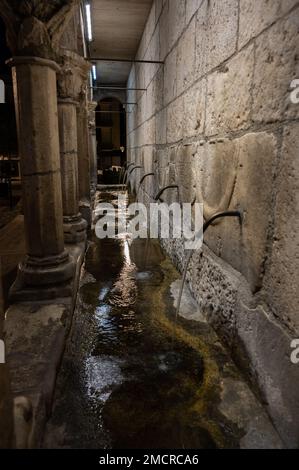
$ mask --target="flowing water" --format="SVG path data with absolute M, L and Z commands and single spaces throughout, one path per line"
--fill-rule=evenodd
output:
M 174 329 L 175 307 L 170 288 L 180 276 L 168 258 L 162 251 L 157 241 L 131 240 L 124 233 L 120 238 L 100 240 L 93 236 L 86 257 L 73 324 L 57 384 L 53 413 L 48 425 L 45 447 L 76 448 L 192 448 L 238 447 L 241 438 L 245 433 L 238 423 L 221 410 L 221 396 L 220 374 L 223 380 L 235 380 L 237 372 L 214 335 L 206 324 L 198 324 L 180 318 Z M 117 193 L 106 192 L 97 195 L 98 201 L 105 200 L 116 204 Z

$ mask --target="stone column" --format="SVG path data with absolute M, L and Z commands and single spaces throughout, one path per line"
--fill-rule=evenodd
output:
M 78 141 L 78 169 L 79 179 L 79 207 L 82 214 L 90 227 L 91 221 L 91 207 L 90 176 L 90 167 L 89 148 L 90 144 L 89 140 L 88 117 L 86 94 L 84 94 L 81 99 L 77 107 L 77 119 Z
M 63 207 L 64 237 L 66 243 L 77 243 L 86 240 L 86 234 L 87 222 L 83 219 L 79 210 L 78 170 L 78 146 L 77 123 L 77 113 L 76 108 L 78 105 L 78 98 L 80 90 L 76 62 L 83 62 L 82 58 L 73 52 L 65 51 L 62 60 L 62 70 L 58 77 L 58 113 L 59 129 L 60 151 Z
M 18 140 L 21 163 L 21 170 L 27 256 L 24 262 L 20 264 L 18 276 L 12 295 L 23 287 L 32 287 L 37 288 L 37 295 L 40 287 L 60 284 L 70 280 L 73 274 L 74 267 L 64 247 L 62 200 L 57 105 L 56 73 L 59 69 L 58 65 L 53 61 L 36 57 L 26 57 L 20 56 L 12 59 L 14 92 L 17 115 L 18 129 Z
M 91 189 L 91 194 L 93 198 L 96 192 L 97 184 L 97 150 L 96 127 L 96 117 L 95 110 L 98 104 L 97 102 L 89 102 L 89 133 L 90 147 L 89 145 L 90 153 L 90 167 Z

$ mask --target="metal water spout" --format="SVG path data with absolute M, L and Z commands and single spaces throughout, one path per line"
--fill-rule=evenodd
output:
M 146 178 L 150 176 L 154 176 L 156 175 L 152 172 L 146 174 L 141 178 L 137 192 L 137 194 L 136 199 L 138 203 L 138 195 L 142 185 Z
M 129 175 L 130 176 L 133 172 L 134 171 L 137 169 L 141 169 L 144 168 L 140 165 L 138 165 L 134 166 L 131 170 L 130 168 Z
M 141 178 L 139 185 L 139 190 L 141 186 L 146 178 L 150 176 L 155 176 L 155 173 L 151 172 L 146 174 Z
M 132 162 L 128 164 L 125 164 L 127 170 L 132 166 L 136 165 L 134 164 L 136 163 Z
M 174 185 L 170 185 L 166 186 L 160 190 L 157 194 L 154 199 L 155 201 L 162 200 L 160 199 L 165 190 L 170 189 L 177 189 L 179 192 L 179 186 L 176 184 L 172 184 Z
M 144 168 L 140 165 L 137 165 L 135 166 L 129 170 L 127 170 L 127 182 L 128 180 L 128 179 L 131 175 L 136 169 L 140 169 Z
M 239 218 L 240 226 L 242 223 L 242 215 L 241 211 L 236 210 L 234 211 L 230 211 L 220 212 L 215 214 L 208 220 L 204 223 L 203 228 L 203 234 L 204 234 L 211 224 L 217 219 L 227 217 L 234 217 Z M 180 309 L 182 296 L 186 279 L 186 277 L 189 265 L 193 254 L 193 250 L 190 250 L 188 254 L 183 273 L 181 285 L 179 293 L 176 311 L 176 322 Z
M 128 173 L 130 167 L 135 165 L 134 161 L 133 163 L 125 164 L 126 170 L 124 172 L 122 183 L 122 187 L 123 187 L 122 189 L 124 190 L 124 187 L 127 179 Z

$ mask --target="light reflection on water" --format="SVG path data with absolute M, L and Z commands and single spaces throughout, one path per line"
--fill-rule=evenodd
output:
M 173 331 L 163 330 L 153 319 L 158 315 L 165 316 L 170 308 L 174 309 L 170 293 L 161 295 L 177 277 L 177 273 L 173 267 L 163 267 L 165 257 L 157 241 L 131 240 L 127 233 L 114 240 L 101 240 L 94 238 L 86 257 L 85 268 L 86 272 L 81 284 L 78 303 L 70 344 L 64 360 L 63 372 L 60 377 L 61 397 L 57 399 L 56 410 L 52 421 L 57 428 L 66 428 L 60 447 L 165 448 L 210 448 L 216 445 L 204 423 L 204 416 L 196 412 L 195 403 L 202 384 L 203 366 L 200 354 L 183 341 L 173 337 Z M 106 193 L 102 197 L 107 201 L 112 200 L 115 204 L 117 193 Z M 216 408 L 212 401 L 212 411 Z M 227 433 L 231 440 L 231 430 Z

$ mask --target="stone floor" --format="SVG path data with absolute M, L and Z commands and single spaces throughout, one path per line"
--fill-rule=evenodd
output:
M 17 448 L 34 448 L 39 447 L 43 432 L 44 426 L 51 409 L 51 403 L 55 385 L 57 372 L 63 355 L 66 340 L 71 325 L 80 274 L 85 252 L 85 243 L 68 247 L 69 255 L 73 260 L 76 267 L 75 275 L 68 291 L 72 291 L 72 296 L 45 301 L 19 302 L 10 306 L 6 312 L 4 329 L 5 333 L 6 352 L 7 362 L 9 366 L 11 379 L 11 386 L 14 400 L 15 431 Z M 14 260 L 22 254 L 13 252 Z M 18 246 L 15 241 L 13 246 Z
M 70 255 L 74 260 L 77 266 L 76 275 L 73 281 L 73 297 L 65 298 L 47 302 L 28 302 L 17 303 L 8 307 L 8 296 L 9 290 L 15 279 L 18 263 L 25 257 L 24 218 L 21 214 L 6 223 L 0 231 L 1 280 L 3 287 L 3 292 L 5 311 L 7 307 L 5 327 L 7 361 L 11 372 L 11 383 L 13 395 L 15 399 L 15 412 L 17 447 L 25 448 L 38 445 L 38 440 L 42 434 L 43 423 L 51 406 L 51 398 L 54 388 L 57 372 L 63 352 L 68 331 L 70 326 L 79 276 L 85 250 L 85 244 L 68 248 Z

